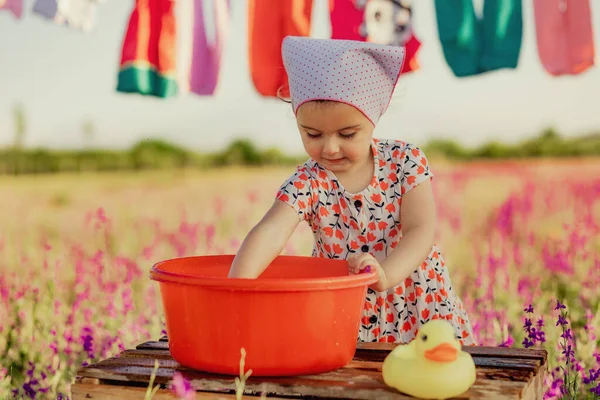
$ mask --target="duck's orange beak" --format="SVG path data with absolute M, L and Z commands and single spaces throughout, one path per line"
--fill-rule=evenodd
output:
M 429 350 L 425 351 L 424 355 L 428 359 L 432 361 L 441 362 L 448 362 L 455 361 L 458 357 L 458 350 L 453 346 L 449 343 L 445 342 Z

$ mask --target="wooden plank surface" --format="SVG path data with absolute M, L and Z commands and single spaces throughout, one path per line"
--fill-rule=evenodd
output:
M 466 346 L 462 349 L 472 355 L 489 356 L 499 356 L 505 358 L 544 359 L 548 356 L 546 350 L 517 348 L 501 347 L 475 346 Z M 371 352 L 377 352 L 386 353 L 383 357 L 397 346 L 397 344 L 391 343 L 367 342 L 357 342 L 357 352 L 364 350 Z M 159 349 L 168 350 L 168 338 L 164 336 L 158 341 L 150 341 L 139 344 L 136 348 Z
M 296 398 L 300 397 L 370 399 L 411 399 L 384 384 L 381 374 L 381 365 L 384 358 L 397 345 L 390 343 L 358 343 L 355 357 L 348 365 L 335 371 L 319 375 L 288 377 L 250 377 L 246 384 L 246 396 L 251 395 L 257 396 L 264 391 L 272 398 Z M 102 361 L 81 369 L 78 376 L 88 378 L 95 378 L 102 388 L 96 388 L 96 398 L 112 399 L 109 393 L 115 393 L 122 387 L 128 388 L 134 385 L 147 385 L 154 368 L 154 360 L 158 360 L 159 367 L 156 373 L 155 384 L 168 385 L 176 371 L 181 372 L 202 395 L 228 397 L 224 395 L 234 396 L 235 388 L 234 377 L 214 374 L 191 370 L 181 366 L 171 357 L 166 337 L 161 340 L 142 343 L 134 349 L 124 351 L 117 357 Z M 543 373 L 547 367 L 547 353 L 542 350 L 483 347 L 467 347 L 463 349 L 472 355 L 477 367 L 477 381 L 460 399 L 538 399 L 543 392 Z M 83 392 L 93 396 L 87 384 L 79 383 L 75 386 L 79 397 Z M 165 397 L 169 393 L 161 392 Z
M 125 386 L 117 387 L 113 385 L 106 385 L 87 383 L 76 383 L 72 388 L 72 396 L 73 400 L 80 399 L 105 400 L 121 400 L 125 399 L 138 400 L 144 400 L 147 389 L 142 387 L 129 387 Z M 233 400 L 237 397 L 232 394 L 220 394 L 201 392 L 197 392 L 195 399 L 213 399 Z M 160 389 L 153 395 L 152 400 L 176 400 L 179 398 L 169 390 L 165 389 Z
M 471 354 L 477 367 L 501 368 L 522 369 L 529 370 L 533 367 L 541 365 L 547 356 L 545 350 L 527 349 L 467 346 L 463 348 L 464 351 Z M 352 361 L 369 361 L 381 363 L 389 353 L 396 345 L 392 343 L 357 343 L 357 350 Z M 136 348 L 140 357 L 147 356 L 155 357 L 159 353 L 164 357 L 171 357 L 167 341 L 150 341 L 138 345 Z

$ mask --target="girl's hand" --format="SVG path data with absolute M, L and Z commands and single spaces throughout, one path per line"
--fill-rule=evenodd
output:
M 385 271 L 378 261 L 373 256 L 368 253 L 352 254 L 347 260 L 348 264 L 349 272 L 353 274 L 364 272 L 376 271 L 378 275 L 379 280 L 370 286 L 374 290 L 380 292 L 387 290 L 387 279 Z

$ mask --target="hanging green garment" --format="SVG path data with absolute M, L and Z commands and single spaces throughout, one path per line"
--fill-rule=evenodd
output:
M 456 77 L 467 77 L 505 68 L 516 68 L 520 54 L 523 31 L 522 0 L 484 0 L 483 13 L 483 18 L 478 18 L 475 13 L 472 0 L 435 0 L 435 7 L 437 22 L 438 34 L 446 61 L 451 70 Z

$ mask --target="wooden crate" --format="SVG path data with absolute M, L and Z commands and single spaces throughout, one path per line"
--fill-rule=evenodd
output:
M 170 355 L 167 338 L 159 340 L 142 343 L 134 349 L 124 351 L 120 355 L 80 369 L 76 382 L 72 388 L 73 399 L 143 399 L 153 371 L 155 359 L 160 363 L 153 385 L 161 384 L 161 388 L 155 395 L 153 400 L 176 399 L 167 388 L 175 372 L 180 371 L 197 390 L 196 399 L 235 399 L 235 387 L 234 377 L 210 374 L 181 367 Z M 360 399 L 407 399 L 412 398 L 384 385 L 381 374 L 382 361 L 396 345 L 389 343 L 358 343 L 355 357 L 347 366 L 332 372 L 311 376 L 264 378 L 251 376 L 246 383 L 245 398 L 250 397 L 258 398 L 264 391 L 270 399 L 299 398 L 333 399 L 337 398 Z M 477 382 L 459 399 L 543 399 L 544 376 L 547 372 L 547 352 L 543 350 L 504 348 L 497 347 L 464 347 L 472 355 L 477 368 Z

